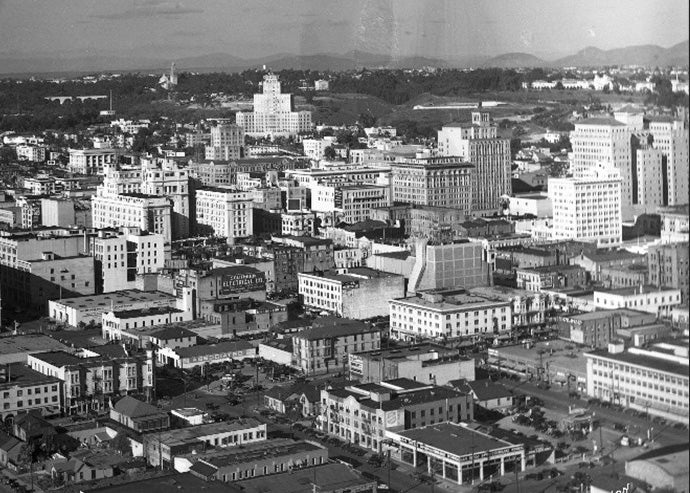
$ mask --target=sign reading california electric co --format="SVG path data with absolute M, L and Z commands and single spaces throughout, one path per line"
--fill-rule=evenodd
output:
M 244 271 L 233 273 L 225 273 L 218 278 L 218 292 L 220 296 L 225 295 L 253 291 L 264 291 L 266 286 L 265 274 L 259 271 L 253 272 L 248 272 Z

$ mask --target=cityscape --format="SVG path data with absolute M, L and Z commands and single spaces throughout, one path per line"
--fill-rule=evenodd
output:
M 690 32 L 686 1 L 490 1 L 400 0 L 202 1 L 63 2 L 0 0 L 0 493 L 169 493 L 475 493 L 690 493 Z

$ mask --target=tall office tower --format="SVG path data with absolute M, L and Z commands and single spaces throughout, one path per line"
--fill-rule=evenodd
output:
M 675 120 L 669 117 L 650 117 L 649 130 L 653 137 L 653 146 L 662 152 L 662 172 L 661 177 L 662 181 L 664 205 L 674 205 L 687 204 L 689 200 L 688 196 L 689 192 L 688 183 L 690 178 L 689 171 L 689 130 L 684 121 Z
M 493 213 L 499 208 L 501 196 L 510 194 L 512 190 L 511 183 L 511 164 L 510 141 L 506 139 L 498 138 L 496 126 L 492 124 L 488 112 L 473 112 L 471 124 L 462 123 L 445 125 L 438 133 L 438 146 L 439 154 L 443 156 L 456 156 L 475 166 L 473 178 L 472 197 L 472 212 L 481 213 Z
M 643 146 L 635 149 L 634 159 L 635 163 L 632 185 L 633 204 L 642 207 L 644 211 L 654 213 L 657 206 L 663 205 L 662 168 L 662 155 L 661 151 L 650 146 Z
M 469 214 L 472 202 L 472 175 L 474 170 L 472 164 L 462 161 L 456 157 L 428 157 L 424 158 L 408 158 L 391 164 L 392 201 L 397 202 L 433 206 L 456 208 L 462 210 L 465 214 Z
M 235 238 L 247 237 L 253 235 L 252 210 L 252 198 L 249 192 L 230 187 L 203 187 L 196 190 L 196 223 L 198 233 L 204 235 L 211 235 L 226 238 L 229 244 L 234 243 Z
M 142 161 L 142 174 L 141 193 L 165 197 L 172 203 L 171 218 L 171 230 L 172 240 L 189 237 L 190 227 L 189 171 L 185 168 L 180 168 L 173 160 L 165 160 L 159 164 L 148 164 Z
M 571 170 L 574 175 L 582 173 L 588 169 L 597 168 L 601 162 L 612 165 L 620 173 L 621 183 L 621 199 L 623 209 L 633 204 L 632 181 L 631 127 L 612 118 L 590 118 L 575 123 L 575 130 L 571 132 L 570 136 L 573 152 L 573 158 L 571 164 Z
M 205 148 L 205 160 L 220 160 L 225 161 L 243 158 L 244 132 L 240 126 L 233 124 L 220 124 L 211 128 L 211 144 Z
M 281 86 L 277 76 L 272 74 L 264 76 L 262 87 L 262 93 L 254 95 L 254 107 L 252 112 L 237 112 L 236 117 L 236 123 L 244 129 L 245 134 L 258 137 L 288 136 L 310 131 L 312 127 L 311 112 L 307 111 L 294 112 L 291 94 L 282 94 Z
M 620 173 L 611 164 L 601 163 L 595 167 L 591 166 L 569 178 L 549 178 L 548 191 L 553 207 L 553 240 L 568 239 L 591 242 L 596 242 L 599 247 L 612 247 L 622 242 L 621 193 L 621 182 Z

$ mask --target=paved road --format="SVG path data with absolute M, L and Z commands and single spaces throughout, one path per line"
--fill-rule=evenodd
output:
M 633 429 L 640 430 L 641 435 L 645 435 L 645 430 L 651 426 L 655 441 L 663 445 L 668 445 L 687 442 L 689 438 L 689 430 L 679 430 L 670 426 L 660 425 L 634 415 L 620 412 L 614 409 L 597 406 L 590 406 L 585 400 L 568 398 L 567 391 L 538 388 L 535 384 L 527 382 L 518 382 L 508 379 L 502 379 L 501 383 L 510 388 L 514 388 L 516 392 L 534 396 L 542 399 L 547 408 L 567 413 L 569 405 L 581 408 L 587 408 L 594 412 L 604 427 L 610 427 L 615 423 L 631 426 Z

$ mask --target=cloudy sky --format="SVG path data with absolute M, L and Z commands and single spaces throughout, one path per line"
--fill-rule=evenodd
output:
M 521 51 L 548 58 L 571 54 L 587 46 L 605 49 L 637 44 L 656 44 L 667 47 L 688 38 L 688 0 L 195 0 L 166 1 L 158 0 L 0 0 L 0 55 L 6 57 L 111 55 L 133 57 L 151 56 L 173 58 L 213 53 L 226 53 L 245 58 L 258 57 L 281 53 L 344 53 L 353 49 L 396 56 L 422 55 L 450 59 L 471 55 L 491 55 Z

